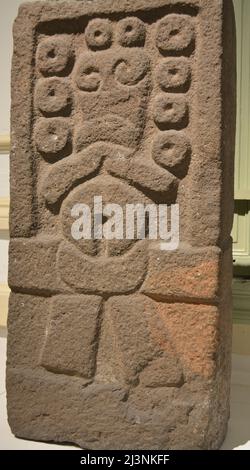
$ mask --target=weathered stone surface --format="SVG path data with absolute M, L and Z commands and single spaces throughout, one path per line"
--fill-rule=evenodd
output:
M 57 252 L 61 241 L 53 237 L 33 237 L 31 238 L 17 238 L 10 241 L 9 254 L 10 258 L 9 267 L 9 284 L 12 290 L 29 293 L 49 295 L 62 291 L 63 292 L 65 288 L 57 274 L 56 266 Z M 31 270 L 30 261 L 32 258 L 32 268 Z
M 223 258 L 224 254 L 216 247 L 195 249 L 191 247 L 184 247 L 180 246 L 178 251 L 172 252 L 163 252 L 158 249 L 154 249 L 150 250 L 147 276 L 143 285 L 142 290 L 144 293 L 152 297 L 173 301 L 206 302 L 217 303 L 219 300 L 219 292 L 221 279 L 220 276 L 220 268 L 223 262 Z M 231 244 L 229 249 L 231 252 Z
M 95 296 L 69 296 L 59 295 L 50 301 L 51 312 L 48 323 L 46 339 L 41 354 L 40 363 L 48 370 L 58 373 L 62 373 L 69 375 L 81 376 L 86 379 L 90 379 L 94 376 L 99 324 L 101 320 L 100 314 L 102 299 Z M 84 323 L 82 320 L 82 315 L 84 315 Z
M 233 212 L 233 162 L 235 119 L 235 39 L 232 0 L 112 0 L 37 2 L 21 5 L 14 29 L 14 51 L 12 77 L 11 228 L 9 283 L 12 290 L 9 307 L 7 381 L 9 423 L 14 434 L 24 438 L 60 442 L 71 442 L 90 449 L 218 449 L 226 433 L 229 409 L 231 335 L 231 231 Z M 78 202 L 92 206 L 93 196 L 102 196 L 104 203 L 127 204 L 178 203 L 180 208 L 180 247 L 174 252 L 161 251 L 159 240 L 72 240 L 72 206 Z

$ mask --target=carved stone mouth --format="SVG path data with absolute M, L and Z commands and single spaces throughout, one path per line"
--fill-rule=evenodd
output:
M 110 114 L 87 121 L 78 129 L 75 144 L 77 153 L 78 152 L 90 145 L 99 141 L 108 141 L 108 142 L 116 145 L 120 145 L 131 148 L 136 148 L 141 136 L 142 131 L 129 120 L 121 117 L 115 114 Z

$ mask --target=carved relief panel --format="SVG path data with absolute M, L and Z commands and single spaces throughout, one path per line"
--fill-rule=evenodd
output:
M 13 291 L 10 304 L 9 331 L 9 397 L 20 373 L 28 393 L 33 382 L 40 383 L 41 402 L 37 397 L 34 409 L 49 406 L 48 421 L 40 422 L 36 433 L 27 417 L 27 437 L 73 441 L 87 447 L 137 446 L 141 448 L 181 447 L 181 438 L 189 448 L 216 447 L 219 443 L 209 435 L 220 426 L 214 417 L 210 420 L 210 404 L 217 389 L 219 368 L 224 369 L 223 390 L 228 387 L 228 363 L 222 357 L 220 366 L 216 358 L 222 342 L 228 355 L 229 344 L 224 323 L 229 307 L 221 304 L 221 267 L 230 264 L 230 207 L 225 222 L 221 220 L 221 204 L 224 185 L 221 163 L 228 151 L 221 148 L 221 52 L 222 8 L 212 0 L 156 1 L 150 3 L 136 0 L 127 2 L 76 2 L 36 5 L 33 12 L 26 6 L 22 7 L 16 28 L 16 38 L 25 34 L 19 24 L 27 26 L 26 13 L 31 19 L 31 25 L 27 30 L 23 80 L 14 98 L 13 115 L 12 221 L 10 284 Z M 158 241 L 131 239 L 72 239 L 72 208 L 81 202 L 92 209 L 95 196 L 101 197 L 103 204 L 116 204 L 123 208 L 128 204 L 179 204 L 181 244 L 176 252 L 162 252 Z M 18 321 L 31 331 L 30 356 L 23 355 L 27 335 L 14 344 Z M 61 415 L 60 407 L 72 399 L 74 403 L 66 415 L 62 430 L 58 430 L 56 422 Z M 16 54 L 13 67 L 14 82 L 22 62 L 22 53 Z M 10 410 L 10 419 L 18 433 L 22 419 Z M 78 413 L 84 422 L 77 431 L 72 424 Z M 58 408 L 51 410 L 51 396 L 58 392 Z M 204 437 L 203 418 L 210 430 Z M 92 217 L 90 230 L 92 234 L 97 220 Z M 193 421 L 198 428 L 190 436 Z M 20 161 L 14 154 L 19 145 Z M 228 278 L 224 292 L 228 292 L 230 282 Z M 108 220 L 102 217 L 101 223 L 104 227 Z M 223 414 L 227 420 L 227 404 Z M 222 406 L 219 396 L 216 407 Z M 212 35 L 217 34 L 214 46 Z M 17 194 L 23 195 L 20 203 Z

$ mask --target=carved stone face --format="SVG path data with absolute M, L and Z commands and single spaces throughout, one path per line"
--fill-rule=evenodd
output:
M 145 123 L 147 106 L 150 93 L 151 82 L 150 75 L 150 62 L 146 53 L 139 47 L 122 47 L 118 44 L 107 50 L 101 50 L 85 52 L 79 56 L 73 72 L 73 76 L 76 88 L 76 99 L 81 112 L 82 124 L 81 130 L 84 134 L 91 125 L 92 142 L 100 140 L 107 141 L 109 135 L 113 136 L 114 143 L 128 146 L 133 149 L 137 148 L 141 139 Z M 105 26 L 104 31 L 108 37 L 107 29 L 109 24 L 103 20 Z M 109 47 L 110 43 L 106 42 L 104 46 Z M 126 138 L 124 143 L 124 135 Z
M 142 47 L 145 41 L 146 31 L 145 25 L 137 18 L 130 17 L 115 24 L 105 19 L 97 19 L 90 21 L 85 31 L 85 39 L 87 50 L 78 56 L 73 70 L 72 75 L 78 119 L 74 132 L 74 146 L 76 154 L 92 146 L 93 159 L 99 150 L 96 146 L 97 143 L 108 142 L 113 152 L 105 157 L 117 160 L 124 151 L 132 153 L 137 150 L 142 139 L 151 87 L 150 60 Z M 145 202 L 150 203 L 150 199 L 145 196 L 136 189 L 110 176 L 103 176 L 91 180 L 70 193 L 63 204 L 61 211 L 61 217 L 64 234 L 69 241 L 74 244 L 86 254 L 93 256 L 109 256 L 122 255 L 134 244 L 136 240 L 82 240 L 74 242 L 71 233 L 71 226 L 74 220 L 70 215 L 72 207 L 78 203 L 88 204 L 93 214 L 94 197 L 102 196 L 104 205 L 108 203 L 117 204 L 124 208 L 127 203 L 135 204 Z M 92 230 L 94 222 L 92 218 Z
M 48 163 L 45 176 L 39 184 L 39 192 L 49 207 L 54 205 L 56 214 L 61 211 L 61 204 L 65 197 L 72 202 L 70 193 L 75 187 L 100 174 L 122 179 L 121 186 L 127 186 L 123 193 L 137 191 L 136 200 L 147 198 L 156 202 L 162 200 L 166 203 L 176 202 L 179 183 L 187 174 L 192 151 L 188 132 L 190 113 L 188 95 L 192 80 L 191 54 L 195 45 L 195 36 L 192 20 L 186 15 L 169 14 L 153 25 L 133 16 L 118 20 L 96 18 L 89 21 L 79 35 L 58 34 L 42 39 L 39 44 L 36 55 L 39 77 L 35 89 L 35 108 L 38 118 L 35 123 L 33 136 L 36 149 Z M 91 247 L 90 254 L 96 253 L 96 248 Z M 123 205 L 123 196 L 117 203 Z

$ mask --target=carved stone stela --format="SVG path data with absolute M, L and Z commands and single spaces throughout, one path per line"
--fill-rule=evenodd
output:
M 231 250 L 230 232 L 232 223 L 234 123 L 235 117 L 235 45 L 232 1 L 212 0 L 154 0 L 94 1 L 38 2 L 21 6 L 14 28 L 14 51 L 12 77 L 11 229 L 9 283 L 12 290 L 9 309 L 7 382 L 9 423 L 15 435 L 30 439 L 74 443 L 88 449 L 219 449 L 225 435 L 229 411 L 231 324 L 230 316 Z M 180 208 L 180 247 L 175 251 L 162 251 L 157 240 L 73 240 L 71 208 L 77 203 L 92 205 L 94 196 L 102 196 L 103 203 L 127 204 L 178 203 Z

